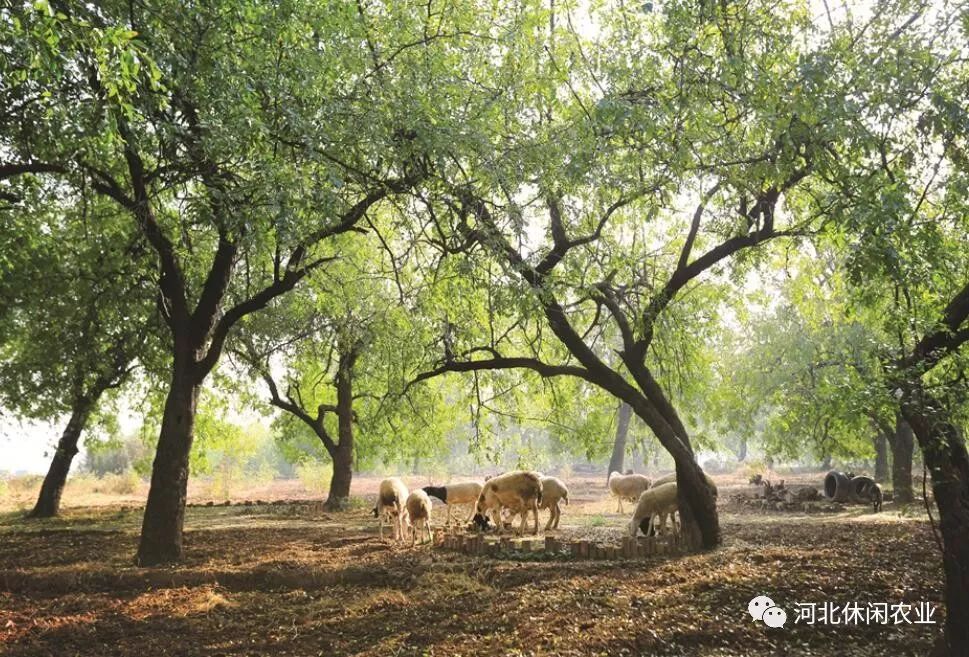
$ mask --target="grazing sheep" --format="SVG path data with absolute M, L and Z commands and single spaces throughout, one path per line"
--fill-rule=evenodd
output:
M 644 534 L 651 535 L 665 529 L 666 517 L 674 514 L 678 510 L 677 483 L 666 483 L 654 487 L 642 493 L 639 499 L 628 527 L 629 537 L 635 537 L 638 530 L 642 530 Z M 675 518 L 671 518 L 674 533 L 677 533 L 677 524 Z
M 406 502 L 408 495 L 408 490 L 405 484 L 397 477 L 382 480 L 380 485 L 377 502 L 372 511 L 374 517 L 379 518 L 380 526 L 380 536 L 383 540 L 384 520 L 390 518 L 392 523 L 394 540 L 403 540 L 403 532 L 405 524 Z
M 676 482 L 676 473 L 674 472 L 664 476 L 658 479 L 653 482 L 653 488 L 664 484 Z M 712 489 L 713 498 L 718 498 L 718 489 L 711 477 L 704 472 L 703 475 L 707 483 Z
M 430 526 L 431 514 L 431 501 L 426 492 L 422 490 L 415 490 L 407 497 L 406 504 L 406 509 L 409 521 L 411 538 L 411 546 L 415 544 L 418 531 L 421 531 L 421 542 L 424 542 L 424 532 L 426 531 L 428 543 L 433 541 L 433 534 Z
M 464 504 L 470 505 L 471 512 L 465 522 L 470 521 L 474 514 L 474 506 L 482 490 L 482 484 L 475 482 L 463 482 L 442 486 L 427 486 L 421 489 L 430 496 L 435 497 L 447 505 L 447 517 L 446 524 L 450 524 L 452 506 Z
M 507 508 L 512 512 L 512 518 L 520 512 L 522 519 L 518 534 L 523 535 L 527 519 L 527 515 L 530 510 L 534 517 L 534 534 L 538 534 L 538 508 L 543 499 L 541 478 L 536 472 L 514 471 L 490 478 L 484 485 L 476 505 L 476 512 L 472 522 L 481 529 L 489 529 L 487 514 L 490 512 L 492 521 L 497 526 L 499 534 L 504 530 L 501 515 L 502 509 Z
M 611 492 L 618 500 L 618 505 L 617 512 L 623 513 L 623 508 L 622 503 L 624 499 L 631 502 L 638 500 L 641 493 L 650 488 L 651 483 L 649 478 L 644 475 L 636 474 L 628 474 L 624 475 L 614 471 L 610 473 L 608 480 L 608 486 Z
M 559 506 L 560 500 L 564 500 L 564 504 L 568 505 L 568 490 L 566 486 L 560 479 L 553 477 L 540 477 L 542 488 L 542 500 L 539 509 L 550 509 L 550 515 L 544 531 L 548 531 L 551 527 L 557 530 L 561 514 L 561 510 Z

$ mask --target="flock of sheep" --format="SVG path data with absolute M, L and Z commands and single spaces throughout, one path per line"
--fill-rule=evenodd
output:
M 507 521 L 513 522 L 516 515 L 522 516 L 517 535 L 524 534 L 530 512 L 534 520 L 533 534 L 538 534 L 538 510 L 548 509 L 550 514 L 544 530 L 557 529 L 562 511 L 559 503 L 568 504 L 568 488 L 560 479 L 526 471 L 513 471 L 487 478 L 483 483 L 470 481 L 438 486 L 429 486 L 410 492 L 401 479 L 394 477 L 382 480 L 373 514 L 379 520 L 380 536 L 384 537 L 384 527 L 387 522 L 391 525 L 394 540 L 403 541 L 408 534 L 413 546 L 420 535 L 421 542 L 434 540 L 431 525 L 431 496 L 448 505 L 447 524 L 451 522 L 452 506 L 471 505 L 471 512 L 464 522 L 470 522 L 475 529 L 483 531 L 495 529 L 501 534 Z M 636 506 L 628 528 L 629 536 L 635 537 L 639 530 L 648 535 L 665 533 L 667 517 L 671 522 L 671 532 L 678 533 L 676 517 L 678 501 L 675 473 L 653 481 L 641 474 L 611 472 L 608 479 L 609 490 L 618 500 L 618 512 L 623 513 L 623 501 L 635 502 Z M 712 479 L 703 474 L 716 496 L 717 489 Z

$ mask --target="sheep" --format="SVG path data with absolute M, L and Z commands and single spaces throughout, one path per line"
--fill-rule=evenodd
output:
M 523 518 L 517 535 L 523 535 L 527 520 L 527 512 L 532 511 L 534 518 L 534 535 L 538 534 L 538 508 L 543 499 L 541 478 L 536 472 L 513 471 L 489 479 L 484 485 L 477 501 L 473 522 L 478 528 L 485 529 L 489 528 L 487 515 L 490 510 L 493 523 L 497 526 L 499 534 L 504 530 L 501 520 L 501 510 L 507 507 L 514 515 L 520 513 Z
M 664 484 L 676 482 L 676 473 L 674 472 L 659 478 L 653 482 L 653 487 L 659 486 Z M 703 475 L 707 483 L 712 490 L 712 494 L 715 499 L 718 497 L 718 489 L 715 483 L 710 476 L 703 472 Z
M 666 517 L 674 514 L 678 509 L 677 485 L 675 482 L 658 485 L 642 493 L 638 501 L 628 528 L 629 536 L 634 538 L 637 534 L 637 530 L 642 530 L 644 534 L 659 533 L 660 529 L 665 530 Z M 671 518 L 674 533 L 677 533 L 677 524 L 675 518 Z
M 471 511 L 466 521 L 470 521 L 474 514 L 474 506 L 482 490 L 482 484 L 470 481 L 440 486 L 426 486 L 422 490 L 430 496 L 435 497 L 447 505 L 447 517 L 446 524 L 450 524 L 452 506 L 464 504 L 470 505 Z
M 561 514 L 561 510 L 559 506 L 559 501 L 563 499 L 567 506 L 569 502 L 568 495 L 568 489 L 564 483 L 559 479 L 554 477 L 540 477 L 542 488 L 542 500 L 539 509 L 550 509 L 550 515 L 544 531 L 548 531 L 551 527 L 557 530 Z
M 392 518 L 394 540 L 402 541 L 405 523 L 406 503 L 408 496 L 408 490 L 405 484 L 396 476 L 382 481 L 380 485 L 377 502 L 372 511 L 375 518 L 379 518 L 380 526 L 380 538 L 383 539 L 385 518 Z
M 411 541 L 411 547 L 415 545 L 418 531 L 421 531 L 421 542 L 424 543 L 423 535 L 426 530 L 428 542 L 433 542 L 433 533 L 430 526 L 431 516 L 431 501 L 426 492 L 422 490 L 415 490 L 407 497 L 406 504 L 406 510 L 408 517 L 410 527 Z
M 649 478 L 644 475 L 636 474 L 628 474 L 624 475 L 614 471 L 610 473 L 608 480 L 608 486 L 612 494 L 617 498 L 618 504 L 617 513 L 623 513 L 623 508 L 622 503 L 624 499 L 634 503 L 644 491 L 650 488 L 651 483 Z

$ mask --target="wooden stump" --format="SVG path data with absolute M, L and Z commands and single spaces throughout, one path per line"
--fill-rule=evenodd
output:
M 576 541 L 571 541 L 569 547 L 570 555 L 574 558 L 580 557 L 581 548 L 580 543 Z
M 558 541 L 555 537 L 547 536 L 546 535 L 544 549 L 546 553 L 553 554 L 559 551 Z

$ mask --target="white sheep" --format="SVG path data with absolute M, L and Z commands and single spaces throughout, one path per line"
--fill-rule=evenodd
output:
M 527 519 L 527 515 L 530 510 L 534 517 L 534 534 L 538 534 L 538 508 L 542 500 L 542 484 L 539 476 L 536 472 L 514 471 L 490 478 L 484 485 L 476 505 L 476 511 L 473 521 L 481 529 L 489 528 L 487 515 L 490 511 L 492 521 L 497 526 L 499 535 L 504 529 L 501 517 L 501 509 L 508 508 L 513 516 L 520 513 L 523 518 L 517 535 L 523 535 Z
M 677 484 L 673 482 L 655 486 L 641 494 L 628 527 L 629 537 L 635 537 L 638 530 L 642 530 L 644 534 L 649 535 L 654 531 L 658 534 L 661 530 L 665 531 L 666 516 L 672 516 L 678 509 Z M 677 533 L 677 522 L 672 518 L 673 533 Z
M 465 522 L 470 521 L 475 511 L 474 506 L 482 490 L 482 484 L 471 481 L 440 486 L 427 486 L 421 489 L 430 496 L 435 497 L 447 505 L 447 517 L 446 524 L 450 524 L 452 506 L 464 504 L 470 505 L 470 514 Z
M 677 479 L 675 471 L 674 472 L 666 475 L 652 482 L 654 487 L 669 483 L 675 483 Z M 718 490 L 717 486 L 710 476 L 703 472 L 703 475 L 707 483 L 712 490 L 712 494 L 714 498 L 718 498 Z
M 397 476 L 381 481 L 376 505 L 372 511 L 374 517 L 379 518 L 381 539 L 383 539 L 384 531 L 384 523 L 386 519 L 390 519 L 393 527 L 393 540 L 403 541 L 403 536 L 405 524 L 406 502 L 408 495 L 408 488 Z
M 426 531 L 428 543 L 433 541 L 433 533 L 430 526 L 431 516 L 431 501 L 427 494 L 422 490 L 415 490 L 407 497 L 406 504 L 406 510 L 410 527 L 411 545 L 415 544 L 418 531 L 421 531 L 421 541 L 423 544 L 424 532 Z
M 622 503 L 624 499 L 631 502 L 636 502 L 642 493 L 650 488 L 651 483 L 649 478 L 644 475 L 638 474 L 628 474 L 624 475 L 614 471 L 610 473 L 608 480 L 608 486 L 611 492 L 618 500 L 618 505 L 617 512 L 623 513 L 623 508 Z
M 569 502 L 568 495 L 568 489 L 564 483 L 560 479 L 553 477 L 541 477 L 542 495 L 540 509 L 550 509 L 550 515 L 547 523 L 545 527 L 545 531 L 558 528 L 561 512 L 558 502 L 563 501 L 567 506 Z

